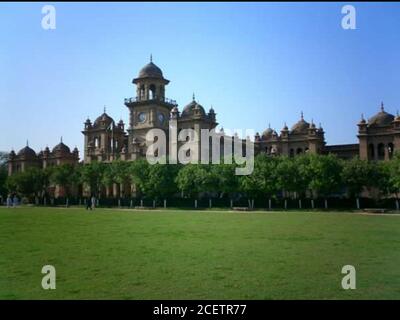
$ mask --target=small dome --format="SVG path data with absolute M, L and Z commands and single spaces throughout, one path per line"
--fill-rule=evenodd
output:
M 195 115 L 196 112 L 198 112 L 202 115 L 200 116 L 205 116 L 206 114 L 204 108 L 194 100 L 186 106 L 184 108 L 181 115 L 183 117 L 187 116 L 189 117 Z
M 18 156 L 28 158 L 36 158 L 37 156 L 34 150 L 32 149 L 28 146 L 26 146 L 18 152 Z
M 150 62 L 141 69 L 139 73 L 138 78 L 159 78 L 163 79 L 163 74 L 160 68 L 157 66 L 152 62 Z
M 368 125 L 371 126 L 376 126 L 378 127 L 391 125 L 395 118 L 394 115 L 388 113 L 384 111 L 383 102 L 381 106 L 381 111 L 379 112 L 368 120 Z
M 269 126 L 262 134 L 263 137 L 271 137 L 273 133 L 273 131 Z
M 52 150 L 53 153 L 57 152 L 66 153 L 70 153 L 70 148 L 67 146 L 62 142 L 61 142 L 55 146 Z
M 305 121 L 303 117 L 303 113 L 301 113 L 301 118 L 296 124 L 292 126 L 291 131 L 292 134 L 307 134 L 310 127 L 310 124 L 306 121 Z
M 94 125 L 96 127 L 100 126 L 104 126 L 108 127 L 114 120 L 104 112 L 104 113 L 95 120 Z

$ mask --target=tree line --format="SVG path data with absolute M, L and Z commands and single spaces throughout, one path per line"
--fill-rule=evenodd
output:
M 332 196 L 345 194 L 349 197 L 359 198 L 364 189 L 381 197 L 395 197 L 397 205 L 400 188 L 400 154 L 395 154 L 391 161 L 370 162 L 354 158 L 350 160 L 342 160 L 333 155 L 304 154 L 292 158 L 284 156 L 270 157 L 260 154 L 254 158 L 254 170 L 251 175 L 243 176 L 235 175 L 236 164 L 223 164 L 217 165 L 207 164 L 169 165 L 157 164 L 151 165 L 144 159 L 133 161 L 115 161 L 111 163 L 94 162 L 83 165 L 65 164 L 44 169 L 32 168 L 8 177 L 4 160 L 0 168 L 0 191 L 4 197 L 8 193 L 16 193 L 24 197 L 45 197 L 51 184 L 63 187 L 66 197 L 71 197 L 82 184 L 88 188 L 90 193 L 98 197 L 103 189 L 114 184 L 135 185 L 137 196 L 151 199 L 160 200 L 175 196 L 181 196 L 197 199 L 203 196 L 224 197 L 234 198 L 238 196 L 246 197 L 252 207 L 251 199 L 257 198 L 274 199 L 301 198 L 324 199 Z M 120 197 L 131 197 L 130 192 L 120 195 Z

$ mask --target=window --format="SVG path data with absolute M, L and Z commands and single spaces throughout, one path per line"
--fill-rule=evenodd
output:
M 394 147 L 393 143 L 389 143 L 388 146 L 388 152 L 389 158 L 390 160 L 393 156 L 394 152 Z
M 385 145 L 383 143 L 379 143 L 378 146 L 378 158 L 379 160 L 383 160 L 385 157 Z
M 149 100 L 152 100 L 156 98 L 156 88 L 154 84 L 151 84 L 149 88 Z
M 368 158 L 371 160 L 375 158 L 375 151 L 374 146 L 373 144 L 369 144 L 368 149 Z

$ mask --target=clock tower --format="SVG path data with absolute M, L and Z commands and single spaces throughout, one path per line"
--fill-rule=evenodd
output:
M 146 154 L 147 145 L 145 137 L 148 130 L 155 128 L 161 129 L 165 131 L 168 142 L 169 117 L 171 110 L 177 105 L 176 102 L 165 97 L 165 86 L 170 82 L 163 75 L 161 69 L 152 62 L 152 57 L 150 57 L 150 62 L 141 69 L 137 78 L 133 79 L 132 83 L 136 85 L 136 97 L 125 99 L 125 104 L 128 108 L 130 112 L 130 118 L 128 132 L 129 136 L 128 145 L 128 152 L 133 160 Z

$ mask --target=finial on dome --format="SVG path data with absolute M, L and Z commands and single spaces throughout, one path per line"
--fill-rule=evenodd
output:
M 268 124 L 268 128 L 271 129 L 271 126 L 269 122 Z
M 381 102 L 381 110 L 383 113 L 384 109 L 384 104 L 385 103 Z
M 365 119 L 364 120 L 364 115 L 365 114 L 361 113 L 361 120 L 364 121 Z
M 29 142 L 27 138 L 26 142 L 26 146 L 29 147 Z
M 192 98 L 193 101 L 195 101 L 195 93 L 193 93 Z
M 301 110 L 301 120 L 304 120 L 303 110 L 302 112 Z
M 150 55 L 150 62 L 152 63 L 153 62 L 152 55 L 151 53 Z
M 106 105 L 104 105 L 103 112 L 106 113 Z
M 61 135 L 60 139 L 60 143 L 63 143 L 63 137 Z

